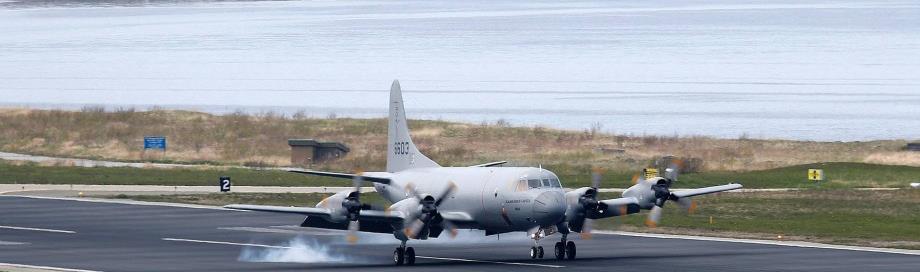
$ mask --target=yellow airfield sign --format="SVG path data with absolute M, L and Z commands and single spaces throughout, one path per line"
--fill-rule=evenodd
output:
M 646 168 L 642 170 L 646 181 L 647 180 L 660 176 L 658 174 L 658 169 L 654 168 Z
M 808 169 L 808 180 L 813 181 L 823 181 L 825 177 L 824 178 L 824 174 L 823 169 Z

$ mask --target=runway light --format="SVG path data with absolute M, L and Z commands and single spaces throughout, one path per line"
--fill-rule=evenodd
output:
M 84 193 L 83 192 L 79 192 L 78 195 L 79 197 L 83 197 Z
M 783 239 L 783 236 L 781 235 L 777 235 L 777 239 L 779 239 L 779 240 Z

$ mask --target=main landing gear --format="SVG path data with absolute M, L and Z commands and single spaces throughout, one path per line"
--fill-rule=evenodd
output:
M 406 247 L 406 241 L 402 241 L 401 246 L 395 249 L 393 255 L 393 260 L 396 265 L 415 265 L 415 251 L 413 247 Z
M 576 255 L 576 244 L 572 241 L 567 241 L 566 238 L 567 235 L 564 234 L 561 241 L 556 243 L 554 252 L 557 260 L 562 260 L 567 258 L 571 260 L 575 259 Z

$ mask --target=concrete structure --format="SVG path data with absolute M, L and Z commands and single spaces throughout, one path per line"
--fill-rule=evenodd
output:
M 319 142 L 313 139 L 289 139 L 288 143 L 291 148 L 291 161 L 292 165 L 308 165 L 336 159 L 345 156 L 350 150 L 348 147 L 341 143 L 335 142 Z
M 905 149 L 911 151 L 920 151 L 920 142 L 916 143 L 908 143 Z

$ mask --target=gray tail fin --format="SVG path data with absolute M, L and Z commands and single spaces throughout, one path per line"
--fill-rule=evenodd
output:
M 416 147 L 411 139 L 408 126 L 399 82 L 394 80 L 391 87 L 390 94 L 389 108 L 388 129 L 388 147 L 386 171 L 391 173 L 416 168 L 420 168 L 441 167 L 436 163 L 421 153 Z

